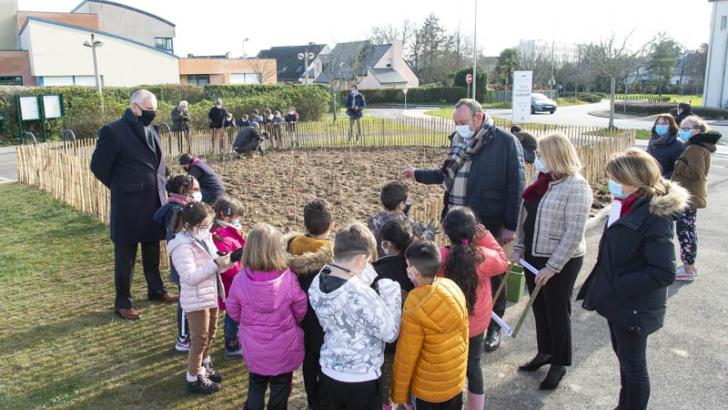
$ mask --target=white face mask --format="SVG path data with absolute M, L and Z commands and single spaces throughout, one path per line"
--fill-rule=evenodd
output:
M 411 273 L 411 269 L 409 266 L 406 270 L 407 275 L 410 280 L 413 284 L 413 285 L 417 286 L 417 283 L 415 279 L 413 274 Z
M 202 230 L 198 230 L 192 234 L 194 238 L 203 242 L 210 238 L 211 235 L 210 228 Z
M 201 192 L 198 191 L 191 194 L 190 197 L 193 202 L 198 202 L 202 201 L 202 196 Z
M 455 127 L 457 132 L 461 137 L 465 139 L 469 139 L 472 135 L 474 131 L 471 130 L 469 125 L 458 125 Z
M 390 247 L 389 245 L 385 246 L 385 242 L 382 242 L 381 247 L 385 256 L 389 256 L 390 254 Z
M 549 173 L 550 171 L 549 167 L 544 163 L 540 156 L 536 156 L 534 163 L 534 165 L 535 169 L 539 172 L 545 173 Z
M 373 267 L 370 263 L 367 263 L 367 264 L 360 276 L 363 281 L 366 282 L 367 285 L 371 285 L 374 281 L 378 275 L 374 268 Z
M 239 230 L 242 229 L 242 226 L 239 219 L 235 219 L 231 221 L 231 225 L 235 227 L 235 228 Z

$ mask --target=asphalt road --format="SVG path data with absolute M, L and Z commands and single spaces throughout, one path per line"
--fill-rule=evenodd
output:
M 0 147 L 0 183 L 3 183 L 15 181 L 17 177 L 15 147 Z
M 722 263 L 725 259 L 728 246 L 725 221 L 728 217 L 728 209 L 724 205 L 728 200 L 728 149 L 721 147 L 714 156 L 709 179 L 709 207 L 698 212 L 698 231 L 700 246 L 697 264 L 700 273 L 696 281 L 690 284 L 678 283 L 670 287 L 665 327 L 649 337 L 648 360 L 652 384 L 651 409 L 728 409 L 728 303 L 725 297 L 728 281 Z M 486 409 L 614 409 L 617 404 L 619 388 L 619 373 L 617 360 L 611 348 L 606 320 L 594 313 L 583 310 L 578 302 L 573 304 L 574 361 L 560 387 L 551 393 L 539 392 L 538 385 L 545 376 L 548 368 L 532 374 L 517 373 L 518 366 L 529 361 L 536 352 L 535 326 L 531 314 L 517 339 L 506 338 L 498 351 L 482 355 L 483 369 L 486 386 Z M 597 222 L 587 234 L 588 250 L 583 269 L 578 279 L 575 294 L 593 267 L 603 224 Z M 519 304 L 508 309 L 505 316 L 512 324 L 525 305 L 525 297 Z

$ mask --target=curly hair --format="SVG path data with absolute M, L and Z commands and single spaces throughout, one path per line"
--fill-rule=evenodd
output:
M 446 215 L 442 222 L 443 229 L 450 241 L 450 254 L 446 261 L 444 269 L 444 275 L 455 282 L 461 289 L 465 295 L 468 312 L 472 315 L 477 299 L 477 289 L 479 285 L 479 279 L 477 273 L 477 267 L 482 261 L 482 255 L 475 242 L 475 235 L 477 220 L 471 209 L 464 207 L 453 207 Z

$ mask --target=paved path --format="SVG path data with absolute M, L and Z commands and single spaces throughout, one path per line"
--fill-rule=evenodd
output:
M 15 152 L 15 148 L 11 146 L 7 147 L 0 147 L 0 183 L 4 183 L 11 182 L 17 180 L 16 159 Z
M 709 208 L 698 211 L 698 229 L 700 248 L 697 266 L 701 273 L 693 284 L 678 283 L 669 288 L 669 297 L 665 327 L 649 337 L 648 360 L 652 382 L 652 397 L 650 403 L 651 409 L 728 409 L 728 302 L 725 297 L 728 281 L 724 264 L 728 242 L 725 221 L 728 215 L 728 159 L 728 147 L 722 146 L 714 156 L 709 181 Z M 547 368 L 533 374 L 517 373 L 517 366 L 530 360 L 535 353 L 535 325 L 530 314 L 518 339 L 507 339 L 496 353 L 484 353 L 482 358 L 486 390 L 486 409 L 613 409 L 617 404 L 619 385 L 618 363 L 612 351 L 605 319 L 594 313 L 583 310 L 578 303 L 573 303 L 574 361 L 558 390 L 549 394 L 538 391 L 538 385 L 545 376 Z M 577 282 L 576 293 L 595 263 L 595 254 L 603 225 L 599 222 L 587 233 L 588 250 L 583 269 Z M 518 306 L 509 308 L 505 317 L 512 323 L 525 305 L 525 297 Z

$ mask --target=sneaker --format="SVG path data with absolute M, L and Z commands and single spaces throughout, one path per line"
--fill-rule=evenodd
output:
M 680 266 L 682 267 L 679 267 L 676 273 L 675 280 L 680 281 L 691 282 L 695 280 L 695 274 L 687 272 L 684 268 L 684 266 Z
M 207 378 L 208 378 L 213 382 L 217 383 L 221 383 L 222 381 L 222 377 L 220 373 L 214 370 L 210 361 L 206 363 L 203 363 L 203 367 L 205 371 Z
M 189 352 L 190 348 L 190 344 L 189 340 L 185 339 L 181 339 L 179 337 L 174 345 L 173 349 L 178 352 Z
M 187 382 L 187 388 L 188 392 L 192 393 L 205 394 L 211 394 L 217 392 L 220 388 L 219 384 L 213 381 L 204 374 L 197 374 L 197 380 L 193 382 Z
M 226 349 L 224 349 L 224 358 L 229 358 L 242 357 L 242 352 L 240 348 L 238 348 L 234 350 L 230 350 Z

